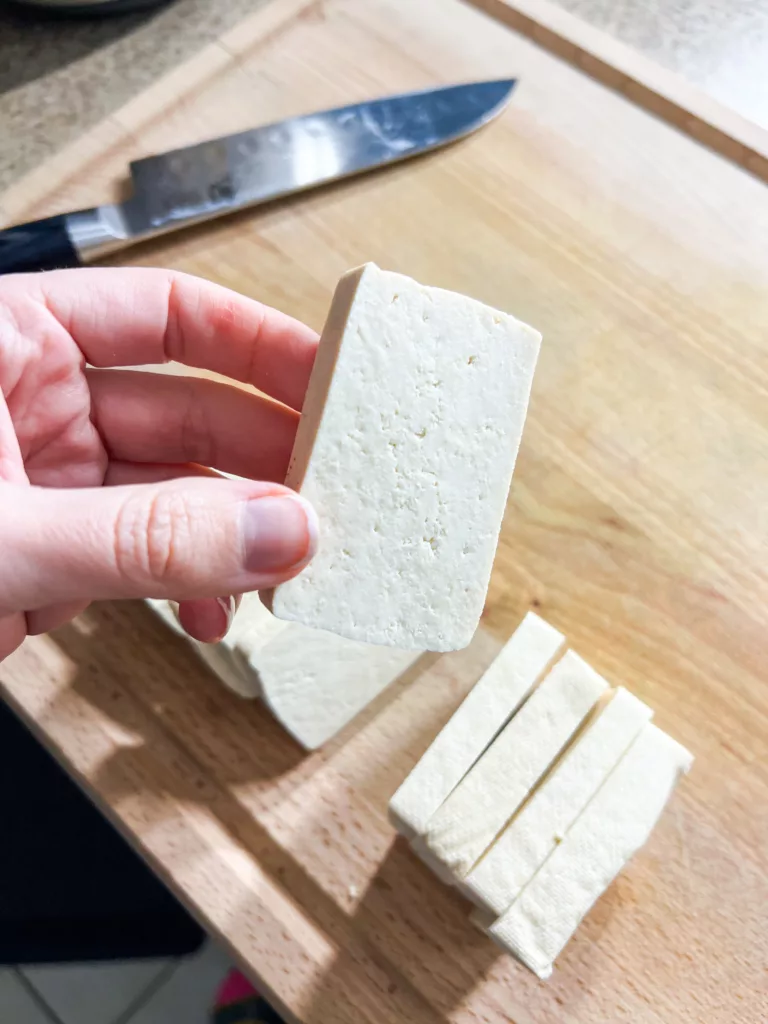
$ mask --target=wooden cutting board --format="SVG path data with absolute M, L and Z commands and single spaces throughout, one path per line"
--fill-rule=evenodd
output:
M 467 652 L 425 657 L 326 750 L 305 757 L 260 707 L 233 698 L 140 606 L 102 606 L 52 636 L 31 640 L 0 668 L 3 691 L 209 927 L 225 939 L 288 1016 L 306 1022 L 512 1022 L 516 1024 L 745 1022 L 768 1020 L 765 971 L 768 948 L 767 814 L 768 662 L 768 192 L 756 180 L 478 11 L 455 0 L 279 0 L 0 198 L 8 220 L 86 205 L 120 192 L 128 158 L 269 120 L 393 91 L 481 77 L 519 75 L 520 88 L 500 121 L 456 147 L 395 169 L 180 234 L 123 255 L 123 263 L 161 265 L 206 275 L 321 326 L 335 281 L 346 268 L 370 259 L 429 283 L 467 292 L 538 326 L 546 337 L 482 629 Z M 385 822 L 387 799 L 530 606 L 555 624 L 589 663 L 657 708 L 657 722 L 698 756 L 651 842 L 594 909 L 545 984 L 505 957 L 467 923 L 468 905 L 429 874 Z

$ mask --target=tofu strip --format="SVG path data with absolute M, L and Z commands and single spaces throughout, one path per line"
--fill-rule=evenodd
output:
M 225 640 L 218 644 L 204 644 L 189 636 L 179 623 L 174 613 L 170 602 L 157 599 L 147 599 L 146 603 L 165 623 L 175 633 L 187 641 L 198 656 L 218 677 L 225 686 L 241 697 L 252 700 L 260 695 L 258 680 L 241 661 L 236 651 L 231 629 Z M 258 599 L 257 595 L 253 595 L 253 600 L 258 606 L 255 616 L 261 626 L 260 609 L 266 618 L 275 621 Z M 241 608 L 241 614 L 235 618 L 235 623 L 242 623 L 243 617 Z
M 294 623 L 284 623 L 286 629 L 251 653 L 248 660 L 252 675 L 258 679 L 261 697 L 281 724 L 306 749 L 316 749 L 332 737 L 393 682 L 420 656 L 419 652 L 366 644 Z
M 426 841 L 431 852 L 450 869 L 459 881 L 464 879 L 509 821 L 608 687 L 604 680 L 574 652 L 568 651 L 554 667 L 428 823 Z
M 513 317 L 458 294 L 421 285 L 407 277 L 367 264 L 340 279 L 313 367 L 286 483 L 312 502 L 322 521 L 319 552 L 302 574 L 276 588 L 269 599 L 274 615 L 362 641 L 413 649 L 445 651 L 466 647 L 474 634 L 483 606 L 525 417 L 541 335 Z
M 564 636 L 530 611 L 515 632 L 416 765 L 392 798 L 389 807 L 390 818 L 397 829 L 410 839 L 425 833 L 428 822 L 527 697 L 549 664 L 563 647 Z
M 190 637 L 180 626 L 168 602 L 149 599 L 148 603 L 174 632 L 184 637 L 200 657 L 225 685 L 242 697 L 261 698 L 284 728 L 306 749 L 314 749 L 326 742 L 348 723 L 420 656 L 418 652 L 365 644 L 275 618 L 262 604 L 257 594 L 245 594 L 227 636 L 218 644 L 202 644 Z
M 645 843 L 680 777 L 692 764 L 692 755 L 678 743 L 652 724 L 647 724 L 552 854 L 507 911 L 490 928 L 491 937 L 515 954 L 541 978 L 550 976 L 553 962 L 594 903 L 636 851 Z
M 462 888 L 477 905 L 500 915 L 507 909 L 561 841 L 569 829 L 642 729 L 652 716 L 652 710 L 621 686 L 613 692 L 571 747 L 565 753 L 531 797 L 465 879 Z

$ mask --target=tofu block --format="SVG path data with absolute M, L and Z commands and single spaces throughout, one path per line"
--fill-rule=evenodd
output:
M 478 905 L 500 916 L 509 907 L 564 837 L 571 826 L 652 716 L 652 709 L 620 686 L 598 705 L 594 719 L 588 721 L 584 730 L 567 750 L 538 788 L 465 879 L 461 889 Z
M 564 637 L 555 629 L 530 611 L 515 632 L 416 765 L 392 798 L 389 807 L 390 818 L 397 829 L 410 839 L 425 832 L 429 821 L 526 698 L 564 643 Z
M 489 929 L 490 936 L 511 951 L 542 979 L 551 975 L 552 964 L 590 908 L 631 857 L 647 840 L 681 775 L 689 770 L 693 760 L 691 754 L 678 743 L 652 724 L 647 724 L 549 858 L 511 906 Z
M 421 653 L 359 643 L 332 634 L 276 619 L 263 605 L 256 594 L 245 594 L 228 635 L 219 644 L 203 644 L 189 637 L 180 627 L 169 602 L 150 600 L 149 604 L 171 628 L 189 642 L 200 657 L 227 687 L 242 697 L 260 697 L 285 729 L 306 749 L 316 749 L 345 726 L 419 657 Z
M 276 588 L 266 600 L 276 616 L 360 641 L 421 650 L 448 651 L 465 647 L 473 636 L 482 611 L 524 422 L 540 341 L 539 333 L 512 317 L 459 294 L 423 286 L 406 277 L 368 264 L 343 276 L 336 290 L 311 377 L 286 481 L 313 504 L 322 520 L 318 555 L 300 575 Z
M 248 655 L 248 663 L 259 685 L 261 697 L 286 730 L 306 749 L 315 749 L 327 741 L 349 722 L 421 656 L 420 652 L 366 644 L 290 622 L 289 627 Z
M 435 858 L 422 838 L 417 836 L 410 841 L 410 846 L 412 850 L 440 881 L 449 886 L 453 886 L 454 880 L 448 868 Z
M 254 650 L 286 628 L 290 624 L 275 619 L 263 605 L 256 594 L 245 594 L 242 599 L 240 608 L 226 637 L 219 644 L 204 644 L 190 637 L 179 624 L 175 611 L 175 605 L 167 601 L 147 598 L 147 603 L 175 633 L 185 639 L 204 663 L 209 667 L 228 688 L 243 698 L 252 699 L 261 696 L 259 679 L 253 672 L 242 652 Z
M 457 880 L 463 880 L 513 816 L 608 687 L 604 680 L 574 652 L 567 651 L 427 824 L 426 841 L 431 852 L 451 870 Z

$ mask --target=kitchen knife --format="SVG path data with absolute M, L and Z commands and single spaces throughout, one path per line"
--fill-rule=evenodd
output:
M 127 201 L 64 214 L 0 230 L 0 274 L 79 266 L 128 245 L 192 224 L 384 166 L 443 146 L 468 134 L 490 121 L 506 105 L 516 81 L 508 79 L 465 84 L 404 94 L 302 116 L 135 161 L 129 167 L 134 191 Z

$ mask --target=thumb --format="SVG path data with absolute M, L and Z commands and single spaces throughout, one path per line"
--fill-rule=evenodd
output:
M 317 518 L 310 505 L 289 489 L 275 484 L 238 480 L 187 478 L 154 484 L 69 490 L 0 484 L 0 539 L 4 553 L 0 565 L 0 615 L 11 611 L 30 610 L 62 601 L 156 597 L 176 599 L 211 597 L 272 587 L 299 572 L 315 552 L 318 533 Z

